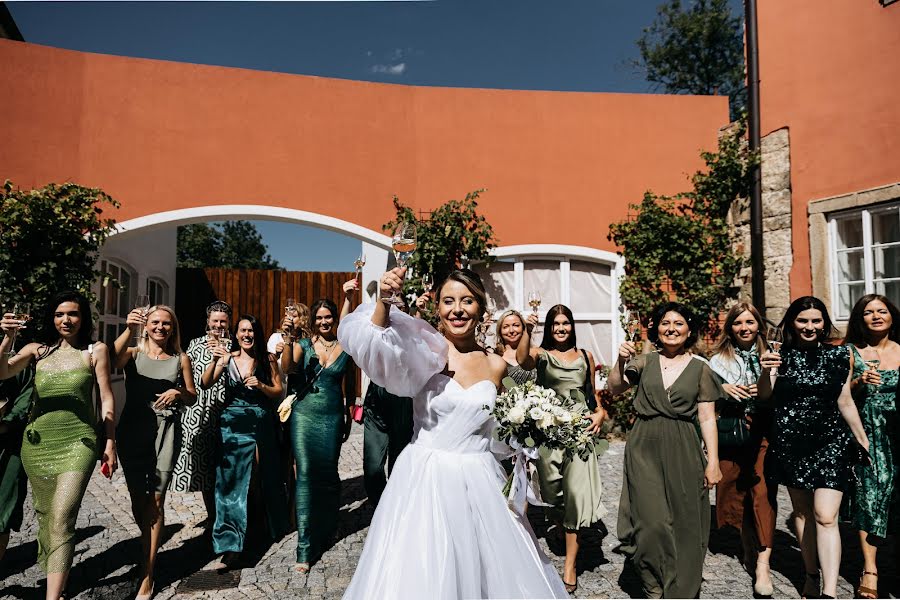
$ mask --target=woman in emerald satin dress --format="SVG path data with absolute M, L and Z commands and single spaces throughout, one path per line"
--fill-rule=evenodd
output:
M 698 340 L 698 322 L 692 311 L 683 305 L 669 302 L 653 310 L 647 337 L 660 351 L 637 356 L 634 344 L 627 341 L 620 346 L 617 363 L 611 371 L 608 382 L 611 393 L 620 394 L 633 385 L 638 385 L 633 402 L 637 417 L 625 448 L 623 480 L 617 529 L 622 551 L 631 561 L 641 580 L 645 595 L 652 598 L 695 598 L 699 596 L 710 525 L 709 490 L 720 481 L 715 403 L 724 393 L 707 361 L 690 352 Z M 700 420 L 700 436 L 694 424 L 695 416 Z M 700 437 L 707 450 L 705 457 Z
M 263 330 L 256 318 L 250 315 L 241 315 L 233 332 L 233 338 L 238 347 L 230 352 L 222 342 L 213 350 L 214 360 L 203 373 L 200 386 L 207 390 L 224 377 L 225 403 L 220 415 L 220 447 L 216 469 L 215 495 L 216 507 L 212 538 L 214 552 L 222 554 L 222 566 L 231 567 L 244 548 L 250 517 L 248 507 L 251 494 L 264 504 L 263 513 L 271 539 L 279 539 L 288 529 L 284 486 L 281 480 L 276 435 L 275 404 L 281 396 L 281 383 L 273 357 L 266 350 Z M 251 489 L 251 481 L 258 482 L 261 489 Z
M 531 348 L 530 335 L 537 320 L 537 313 L 529 314 L 523 334 L 516 351 L 516 358 L 521 368 L 527 370 L 537 368 L 537 384 L 554 390 L 561 397 L 575 396 L 586 408 L 591 407 L 592 411 L 587 428 L 597 436 L 607 412 L 586 393 L 593 397 L 594 361 L 592 353 L 577 349 L 573 315 L 568 307 L 557 305 L 548 309 L 544 327 L 544 334 L 540 348 Z M 566 457 L 563 451 L 542 449 L 536 464 L 540 481 L 542 500 L 554 506 L 550 511 L 552 519 L 565 530 L 566 553 L 563 582 L 570 594 L 577 590 L 577 573 L 576 564 L 579 547 L 579 529 L 590 527 L 607 513 L 601 501 L 602 487 L 596 455 L 592 454 L 586 461 L 577 456 Z
M 897 400 L 900 359 L 900 310 L 884 296 L 871 294 L 861 297 L 850 313 L 845 343 L 851 346 L 854 356 L 851 386 L 864 428 L 870 442 L 871 468 L 855 466 L 857 486 L 845 496 L 844 515 L 858 530 L 864 562 L 863 572 L 857 592 L 859 598 L 877 598 L 878 573 L 876 560 L 877 548 L 872 541 L 882 541 L 890 533 L 895 533 L 900 513 L 897 501 L 898 451 L 898 433 Z
M 31 364 L 35 364 L 35 400 L 23 440 L 21 458 L 32 488 L 34 508 L 38 523 L 38 561 L 47 574 L 47 600 L 56 600 L 62 596 L 73 560 L 75 539 L 75 524 L 82 499 L 99 454 L 95 427 L 98 421 L 92 394 L 94 382 L 99 386 L 101 416 L 107 439 L 100 459 L 111 475 L 117 467 L 114 418 L 115 403 L 109 380 L 109 360 L 106 345 L 91 340 L 93 326 L 90 305 L 85 297 L 75 292 L 63 292 L 51 301 L 37 342 L 26 345 L 10 360 L 7 355 L 20 326 L 12 314 L 5 314 L 0 325 L 5 335 L 0 345 L 0 379 L 11 378 Z
M 340 498 L 340 479 L 338 473 L 338 461 L 341 444 L 348 439 L 352 422 L 350 412 L 356 397 L 354 363 L 337 341 L 338 309 L 330 299 L 319 299 L 310 308 L 313 321 L 313 337 L 294 344 L 291 352 L 285 351 L 282 356 L 284 371 L 289 374 L 290 392 L 298 395 L 290 417 L 291 436 L 296 466 L 296 517 L 297 529 L 296 570 L 304 574 L 327 548 L 336 530 Z
M 154 569 L 165 521 L 164 504 L 181 440 L 179 407 L 194 404 L 196 397 L 190 358 L 181 351 L 178 319 L 170 307 L 159 305 L 150 308 L 146 316 L 140 308 L 130 311 L 126 321 L 128 326 L 115 341 L 116 368 L 125 370 L 126 399 L 117 428 L 119 451 L 131 500 L 133 516 L 139 528 L 142 553 L 140 581 L 137 596 L 139 600 L 148 600 L 154 592 Z M 140 340 L 136 347 L 129 347 L 136 339 Z

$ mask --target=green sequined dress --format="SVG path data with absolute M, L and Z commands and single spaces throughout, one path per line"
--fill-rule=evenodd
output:
M 37 363 L 35 378 L 36 395 L 32 421 L 27 425 L 23 439 L 21 454 L 23 465 L 32 487 L 34 508 L 38 523 L 38 559 L 41 566 L 48 574 L 69 571 L 73 560 L 76 517 L 98 455 L 94 425 L 96 421 L 92 395 L 93 379 L 87 356 L 80 350 L 69 347 L 59 347 Z
M 882 382 L 878 386 L 861 384 L 855 397 L 861 420 L 870 443 L 871 467 L 855 465 L 855 485 L 845 496 L 843 515 L 857 529 L 883 538 L 895 531 L 899 508 L 896 487 L 896 479 L 898 471 L 898 445 L 896 439 L 898 433 L 897 400 L 899 370 L 879 370 Z M 854 356 L 853 378 L 860 377 L 866 369 L 865 361 L 852 345 Z

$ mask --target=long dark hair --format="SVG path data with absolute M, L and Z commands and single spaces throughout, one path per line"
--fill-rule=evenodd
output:
M 649 326 L 647 332 L 648 340 L 656 346 L 659 341 L 659 332 L 658 328 L 659 324 L 668 312 L 674 312 L 680 315 L 685 321 L 688 326 L 690 332 L 687 339 L 684 344 L 684 348 L 687 350 L 691 349 L 697 342 L 699 338 L 699 323 L 694 311 L 686 305 L 676 302 L 668 302 L 661 305 L 657 306 L 651 314 Z
M 310 322 L 309 327 L 311 331 L 310 338 L 317 334 L 315 330 L 315 323 L 316 313 L 323 307 L 327 309 L 331 312 L 334 322 L 335 332 L 339 323 L 339 313 L 336 304 L 331 300 L 327 298 L 321 298 L 312 303 L 309 310 L 310 314 L 309 319 Z
M 37 341 L 48 346 L 54 346 L 59 344 L 61 337 L 54 323 L 56 309 L 61 303 L 71 302 L 77 304 L 80 317 L 80 324 L 76 339 L 76 343 L 79 348 L 86 348 L 93 342 L 93 317 L 89 301 L 83 294 L 69 290 L 59 293 L 51 299 L 45 309 L 36 338 Z
M 240 327 L 240 323 L 245 320 L 250 323 L 254 334 L 254 343 L 252 353 L 255 360 L 255 375 L 260 381 L 266 385 L 272 385 L 272 369 L 270 356 L 267 350 L 263 330 L 261 325 L 254 315 L 246 314 L 241 314 L 237 320 L 233 328 L 233 332 L 232 336 L 235 344 L 239 344 L 238 339 L 238 332 Z
M 560 350 L 565 351 L 577 347 L 577 343 L 575 327 L 575 322 L 572 311 L 566 306 L 561 304 L 557 304 L 550 308 L 547 312 L 544 325 L 544 334 L 541 341 L 540 347 L 546 350 L 557 349 L 552 334 L 554 319 L 561 314 L 566 316 L 571 324 L 571 330 L 565 346 Z
M 828 343 L 836 339 L 838 335 L 825 305 L 821 300 L 813 296 L 805 296 L 795 299 L 788 308 L 778 327 L 782 329 L 783 335 L 783 349 L 797 348 L 798 339 L 794 327 L 794 322 L 799 314 L 807 310 L 818 310 L 822 313 L 824 326 L 819 335 L 819 341 Z
M 900 344 L 900 309 L 885 296 L 878 294 L 867 294 L 858 300 L 851 311 L 848 322 L 847 333 L 843 343 L 853 344 L 860 347 L 866 347 L 868 337 L 866 325 L 863 316 L 866 306 L 873 301 L 880 301 L 886 306 L 891 316 L 892 325 L 887 338 Z

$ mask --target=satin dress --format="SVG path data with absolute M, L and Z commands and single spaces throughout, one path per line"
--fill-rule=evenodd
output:
M 431 326 L 392 307 L 389 328 L 376 327 L 371 321 L 374 305 L 365 303 L 342 321 L 337 335 L 344 349 L 375 383 L 395 395 L 413 397 L 413 440 L 399 456 L 375 512 L 357 568 L 344 599 L 389 598 L 393 599 L 524 598 L 569 598 L 559 574 L 542 552 L 526 519 L 510 509 L 501 491 L 506 477 L 493 452 L 495 423 L 489 412 L 498 394 L 494 382 L 484 379 L 466 388 L 444 373 L 448 358 L 448 342 Z

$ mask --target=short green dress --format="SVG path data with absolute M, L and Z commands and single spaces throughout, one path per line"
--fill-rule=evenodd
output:
M 565 529 L 572 531 L 587 527 L 600 520 L 607 512 L 601 501 L 602 487 L 596 454 L 591 454 L 586 461 L 576 456 L 566 457 L 564 451 L 541 448 L 536 465 L 539 476 L 542 500 L 554 506 L 549 512 L 552 518 L 561 522 Z M 588 410 L 584 396 L 583 387 L 590 369 L 581 355 L 571 363 L 562 362 L 551 353 L 542 351 L 537 358 L 537 383 L 543 387 L 553 389 L 560 397 L 569 398 L 574 393 L 582 410 Z
M 716 376 L 705 360 L 694 357 L 668 389 L 664 388 L 658 353 L 637 356 L 628 364 L 629 383 L 638 384 L 633 403 L 638 417 L 629 435 L 625 449 L 623 481 L 617 530 L 622 552 L 630 559 L 641 580 L 645 594 L 651 598 L 695 598 L 699 595 L 710 525 L 710 494 L 703 484 L 706 461 L 695 422 L 699 402 L 714 402 L 724 394 Z
M 898 512 L 897 476 L 898 472 L 898 418 L 897 407 L 898 381 L 900 370 L 878 370 L 883 382 L 876 386 L 865 384 L 858 387 L 859 392 L 854 395 L 862 423 L 870 443 L 871 467 L 854 465 L 855 483 L 844 497 L 843 517 L 857 529 L 882 538 L 896 531 Z M 853 378 L 860 377 L 866 369 L 865 362 L 855 346 L 851 346 L 854 356 Z
M 38 523 L 38 561 L 46 573 L 63 573 L 71 568 L 74 553 L 76 520 L 82 499 L 98 457 L 95 410 L 92 393 L 93 375 L 84 352 L 68 346 L 53 348 L 48 355 L 37 362 L 35 378 L 36 397 L 31 420 L 25 429 L 21 453 L 22 462 L 32 487 L 34 508 Z

